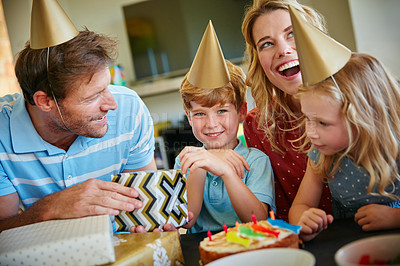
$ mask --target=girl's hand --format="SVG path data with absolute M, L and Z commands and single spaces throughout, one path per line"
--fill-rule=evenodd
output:
M 389 206 L 376 204 L 370 204 L 359 208 L 357 212 L 354 217 L 355 222 L 365 231 L 383 230 L 387 229 L 400 228 L 400 208 L 393 208 Z
M 304 241 L 308 241 L 314 238 L 319 234 L 322 230 L 327 229 L 328 225 L 333 222 L 333 215 L 327 215 L 323 210 L 316 208 L 311 208 L 305 211 L 304 211 L 299 220 L 298 224 L 302 226 L 300 236 Z

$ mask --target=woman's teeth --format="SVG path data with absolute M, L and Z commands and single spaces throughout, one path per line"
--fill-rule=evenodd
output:
M 296 61 L 292 61 L 283 65 L 281 65 L 278 69 L 279 72 L 281 72 L 285 70 L 299 65 L 299 63 L 297 59 Z

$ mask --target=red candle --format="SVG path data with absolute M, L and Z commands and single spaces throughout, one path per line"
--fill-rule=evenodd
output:
M 255 215 L 253 213 L 252 215 L 252 219 L 254 224 L 257 224 L 257 220 Z
M 273 211 L 272 209 L 269 213 L 272 220 L 275 220 L 275 216 Z
M 212 241 L 212 236 L 211 238 L 212 235 L 210 231 L 211 230 L 208 230 L 207 235 L 209 239 L 209 241 Z
M 226 234 L 227 232 L 227 228 L 226 224 L 223 224 L 223 229 L 225 232 Z

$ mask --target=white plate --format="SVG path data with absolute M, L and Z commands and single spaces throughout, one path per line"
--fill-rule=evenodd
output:
M 244 265 L 248 266 L 255 265 L 259 266 L 260 265 L 288 266 L 311 266 L 315 265 L 315 257 L 309 252 L 304 250 L 288 248 L 273 248 L 269 249 L 265 249 L 245 252 L 233 255 L 216 260 L 206 265 L 209 266 L 223 266 Z
M 358 266 L 361 258 L 364 255 L 369 255 L 372 263 L 375 259 L 384 260 L 392 260 L 400 254 L 400 234 L 388 234 L 385 235 L 370 237 L 358 240 L 345 245 L 338 250 L 335 254 L 335 260 L 337 265 L 344 266 Z

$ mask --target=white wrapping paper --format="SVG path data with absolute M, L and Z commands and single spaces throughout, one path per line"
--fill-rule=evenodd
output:
M 112 232 L 110 220 L 108 215 L 103 215 L 75 219 L 46 221 L 3 231 L 0 235 L 0 265 L 99 265 L 116 261 L 112 239 Z

